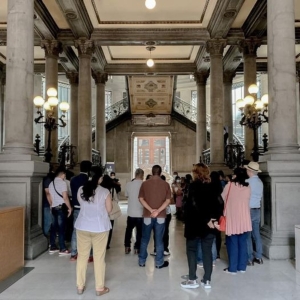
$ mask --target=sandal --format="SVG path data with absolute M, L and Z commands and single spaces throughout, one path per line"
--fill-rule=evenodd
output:
M 96 289 L 96 296 L 101 296 L 109 292 L 110 291 L 108 287 L 103 287 L 105 288 L 101 291 L 97 291 Z
M 77 293 L 78 295 L 82 295 L 85 289 L 85 287 L 81 288 L 83 289 L 77 288 Z

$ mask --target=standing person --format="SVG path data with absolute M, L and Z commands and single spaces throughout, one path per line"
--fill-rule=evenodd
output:
M 85 160 L 80 162 L 80 174 L 71 178 L 70 184 L 72 196 L 73 216 L 73 225 L 75 225 L 75 223 L 78 217 L 80 210 L 80 206 L 79 202 L 77 198 L 77 194 L 80 187 L 82 186 L 88 181 L 89 177 L 89 173 L 91 169 L 92 165 L 92 162 Z M 70 260 L 74 262 L 77 258 L 77 239 L 76 230 L 75 226 L 74 226 L 72 234 L 71 243 L 71 256 Z
M 172 190 L 174 199 L 176 206 L 176 217 L 178 220 L 182 220 L 182 208 L 183 190 L 181 180 L 181 179 L 178 175 L 175 179 L 175 181 L 172 185 Z
M 247 174 L 249 177 L 248 182 L 251 190 L 250 203 L 250 211 L 252 226 L 252 231 L 248 235 L 247 243 L 248 249 L 248 265 L 253 267 L 254 263 L 263 264 L 262 255 L 262 245 L 260 233 L 260 225 L 261 211 L 260 209 L 261 205 L 261 201 L 263 194 L 263 184 L 257 174 L 261 171 L 257 162 L 252 161 L 248 164 L 243 166 L 246 168 Z M 254 239 L 256 251 L 254 253 L 253 249 L 252 238 Z
M 162 171 L 161 166 L 155 164 L 152 168 L 152 172 L 153 176 L 142 184 L 139 194 L 139 199 L 144 208 L 143 213 L 144 218 L 143 223 L 142 236 L 139 257 L 139 266 L 144 268 L 148 254 L 147 249 L 151 234 L 152 229 L 154 230 L 156 242 L 156 251 L 155 262 L 156 268 L 160 269 L 168 266 L 169 262 L 164 260 L 164 252 L 163 237 L 165 226 L 166 208 L 170 203 L 171 195 L 171 191 L 168 183 L 161 179 L 160 175 Z
M 196 274 L 197 266 L 197 244 L 201 238 L 201 244 L 203 259 L 204 275 L 201 284 L 204 288 L 209 289 L 211 288 L 211 283 L 212 266 L 213 262 L 212 257 L 212 246 L 215 236 L 215 230 L 213 221 L 218 220 L 220 216 L 218 200 L 214 191 L 214 187 L 210 183 L 210 174 L 209 169 L 204 163 L 199 163 L 195 165 L 194 164 L 192 172 L 194 181 L 190 184 L 189 189 L 188 198 L 185 207 L 185 230 L 184 234 L 186 239 L 186 251 L 189 269 L 189 274 L 181 277 L 187 280 L 181 283 L 181 287 L 186 288 L 195 288 L 199 287 Z
M 234 275 L 239 271 L 243 273 L 246 271 L 247 263 L 247 241 L 248 233 L 251 232 L 251 223 L 249 207 L 250 193 L 250 189 L 246 181 L 247 175 L 245 169 L 241 168 L 237 168 L 233 171 L 235 176 L 231 183 L 227 184 L 222 194 L 222 196 L 225 202 L 224 214 L 226 217 L 226 244 L 229 261 L 229 267 L 224 269 L 224 272 Z
M 121 191 L 121 184 L 119 180 L 119 179 L 116 178 L 115 173 L 116 172 L 111 172 L 110 174 L 110 178 L 112 179 L 114 186 L 114 188 L 117 194 L 119 194 Z
M 59 255 L 67 255 L 71 252 L 67 249 L 65 241 L 66 218 L 71 215 L 72 210 L 68 196 L 68 191 L 67 184 L 64 180 L 66 176 L 66 171 L 63 167 L 59 167 L 55 173 L 55 179 L 51 182 L 49 186 L 50 200 L 51 209 L 53 220 L 51 228 L 50 237 L 50 253 L 59 252 Z M 56 244 L 56 235 L 57 231 L 59 235 L 59 251 Z
M 95 283 L 96 295 L 100 296 L 109 292 L 109 288 L 104 286 L 105 270 L 105 261 L 106 247 L 109 231 L 111 226 L 108 214 L 112 211 L 112 201 L 109 191 L 99 185 L 102 179 L 101 174 L 97 173 L 93 177 L 91 181 L 87 181 L 84 186 L 79 188 L 77 198 L 80 204 L 80 211 L 77 219 L 75 223 L 77 238 L 77 243 L 78 253 L 76 273 L 77 281 L 77 292 L 80 296 L 83 293 L 86 286 L 86 274 L 88 259 L 90 253 L 91 247 L 93 248 Z
M 125 254 L 129 254 L 131 251 L 131 238 L 133 229 L 136 228 L 136 241 L 134 245 L 134 253 L 139 254 L 142 233 L 143 215 L 143 207 L 139 201 L 138 195 L 139 195 L 140 188 L 143 182 L 144 172 L 142 169 L 138 168 L 135 172 L 135 177 L 133 181 L 127 183 L 125 189 L 125 194 L 128 198 L 128 206 L 127 215 L 128 213 L 127 221 L 127 225 L 125 233 L 125 238 L 124 242 L 125 250 Z

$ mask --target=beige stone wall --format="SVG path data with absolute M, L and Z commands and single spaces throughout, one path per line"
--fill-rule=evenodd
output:
M 125 122 L 114 129 L 107 133 L 107 161 L 115 162 L 115 165 L 117 176 L 121 181 L 122 185 L 131 180 L 132 172 L 132 137 L 135 135 L 150 135 L 165 134 L 170 135 L 170 146 L 171 172 L 178 171 L 182 176 L 190 172 L 192 167 L 193 163 L 197 162 L 196 158 L 195 149 L 196 133 L 173 119 L 170 126 L 151 127 L 133 126 L 130 121 Z

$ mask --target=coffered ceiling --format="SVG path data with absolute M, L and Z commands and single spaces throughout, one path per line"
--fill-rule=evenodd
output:
M 242 55 L 238 48 L 238 42 L 242 39 L 256 36 L 262 41 L 262 45 L 258 50 L 258 61 L 266 71 L 267 56 L 266 19 L 267 0 L 156 0 L 156 7 L 151 10 L 146 9 L 144 0 L 35 0 L 35 45 L 34 54 L 36 71 L 41 72 L 45 69 L 44 53 L 40 46 L 42 39 L 56 39 L 62 42 L 64 49 L 60 61 L 60 71 L 78 71 L 78 55 L 74 45 L 74 40 L 83 37 L 94 40 L 96 48 L 92 61 L 92 70 L 99 72 L 106 72 L 113 75 L 143 75 L 147 74 L 162 75 L 191 74 L 197 71 L 210 69 L 209 55 L 205 47 L 206 41 L 212 38 L 226 38 L 227 46 L 224 52 L 224 70 L 242 69 Z M 5 65 L 6 57 L 7 0 L 1 0 L 0 11 L 0 61 Z M 300 43 L 300 0 L 295 0 L 295 24 L 296 42 Z M 155 62 L 154 67 L 150 68 L 145 65 L 150 54 L 145 47 L 150 44 L 157 48 L 150 53 Z M 300 56 L 300 50 L 297 44 L 296 49 L 296 61 Z

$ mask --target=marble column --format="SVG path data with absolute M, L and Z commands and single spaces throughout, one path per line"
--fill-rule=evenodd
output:
M 78 50 L 79 58 L 79 76 L 78 99 L 78 113 L 79 111 L 78 120 L 78 161 L 80 162 L 83 160 L 92 160 L 92 117 L 91 76 L 91 58 L 94 51 L 94 45 L 93 41 L 83 38 L 75 41 L 75 45 Z
M 70 87 L 70 119 L 70 145 L 76 146 L 77 148 L 78 144 L 78 89 L 79 77 L 77 72 L 68 72 L 65 76 L 69 79 Z M 77 155 L 75 155 L 74 160 L 77 164 Z M 77 153 L 77 151 L 74 152 Z
M 100 151 L 101 159 L 102 164 L 105 165 L 106 161 L 106 130 L 105 107 L 105 83 L 106 83 L 108 79 L 108 74 L 106 73 L 102 73 L 98 72 L 93 74 L 97 88 L 96 105 L 96 111 L 95 142 L 95 146 L 96 150 Z
M 195 80 L 197 84 L 197 113 L 196 136 L 196 161 L 200 161 L 200 156 L 202 156 L 202 151 L 206 149 L 207 147 L 207 131 L 206 108 L 206 85 L 207 79 L 209 75 L 209 71 L 204 71 L 200 72 L 195 72 L 194 75 Z
M 232 83 L 233 79 L 235 76 L 235 72 L 231 71 L 225 71 L 223 75 L 223 79 L 224 99 L 224 126 L 227 130 L 228 134 L 228 139 L 227 143 L 233 143 L 233 123 L 232 102 Z
M 48 99 L 47 92 L 48 88 L 54 88 L 58 91 L 58 61 L 59 55 L 62 51 L 62 45 L 59 41 L 55 40 L 42 40 L 41 46 L 45 51 L 46 62 L 45 67 L 45 89 L 46 95 L 45 93 L 46 100 Z M 51 162 L 58 162 L 58 129 L 51 131 L 51 145 L 52 155 Z M 54 116 L 58 122 L 58 113 L 59 109 L 58 106 L 54 109 Z M 47 135 L 50 134 L 45 130 L 45 141 L 47 141 Z M 45 144 L 45 149 L 47 146 L 47 142 Z
M 261 45 L 261 41 L 255 38 L 247 39 L 240 42 L 240 48 L 243 53 L 244 65 L 244 97 L 251 94 L 248 91 L 249 85 L 257 83 L 256 75 L 256 60 L 257 54 L 256 56 L 257 48 Z M 244 130 L 245 136 L 244 135 L 245 147 L 245 159 L 252 160 L 251 154 L 254 144 L 254 139 L 253 130 L 248 128 L 247 126 L 244 126 Z
M 211 65 L 210 70 L 210 123 L 211 121 L 210 128 L 210 159 L 212 167 L 218 168 L 222 168 L 224 165 L 224 140 L 223 117 L 224 98 L 223 89 L 223 64 L 222 60 L 223 56 L 223 51 L 226 45 L 226 40 L 218 39 L 208 41 L 206 46 L 206 50 L 210 55 L 210 61 Z
M 5 122 L 4 117 L 5 117 L 4 113 L 5 109 L 5 93 L 6 77 L 6 73 L 4 65 L 0 71 L 0 152 L 2 152 L 5 139 L 5 133 L 4 126 Z
M 48 172 L 48 164 L 43 163 L 41 158 L 37 157 L 33 151 L 33 128 L 32 124 L 33 116 L 33 92 L 34 86 L 33 82 L 34 74 L 34 0 L 8 0 L 7 11 L 7 36 L 6 83 L 5 120 L 5 141 L 4 152 L 0 156 L 0 183 L 1 207 L 14 206 L 21 206 L 25 208 L 25 258 L 30 259 L 34 258 L 46 250 L 48 246 L 47 240 L 44 236 L 41 229 L 42 215 L 42 177 Z
M 264 183 L 263 213 L 261 233 L 262 237 L 264 254 L 268 257 L 274 259 L 286 259 L 295 257 L 295 233 L 294 228 L 299 222 L 300 209 L 299 202 L 300 172 L 300 159 L 299 146 L 297 142 L 297 122 L 295 48 L 295 29 L 294 25 L 295 13 L 293 0 L 268 0 L 267 24 L 268 32 L 268 79 L 269 101 L 269 152 L 261 158 L 260 168 L 264 172 L 260 175 Z

